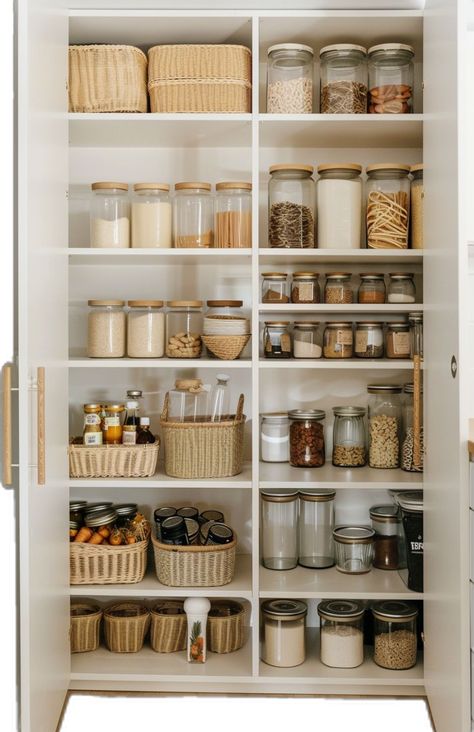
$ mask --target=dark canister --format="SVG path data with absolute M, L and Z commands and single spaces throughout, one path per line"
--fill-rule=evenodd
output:
M 197 521 L 199 516 L 199 510 L 195 507 L 190 506 L 186 506 L 178 509 L 175 515 L 181 516 L 184 518 L 189 518 L 193 519 Z
M 210 521 L 215 522 L 224 523 L 225 519 L 224 515 L 221 511 L 213 509 L 209 509 L 200 513 L 199 520 L 199 524 L 204 524 Z
M 184 518 L 176 515 L 165 519 L 164 520 L 161 525 L 161 537 L 160 541 L 164 544 L 177 545 L 189 545 L 189 539 L 186 526 L 186 522 Z
M 156 530 L 157 539 L 161 541 L 161 525 L 165 519 L 177 515 L 177 509 L 173 507 L 160 507 L 154 510 L 154 518 Z
M 228 544 L 232 542 L 234 538 L 233 532 L 231 528 L 224 524 L 215 522 L 211 524 L 208 531 L 206 543 L 208 545 L 217 545 Z
M 401 508 L 402 520 L 405 542 L 407 569 L 400 569 L 400 574 L 410 590 L 418 592 L 423 592 L 423 552 L 424 548 L 423 537 L 423 495 L 422 491 L 410 491 L 397 494 L 397 501 Z
M 403 544 L 401 536 L 401 516 L 399 506 L 392 504 L 380 505 L 371 507 L 370 512 L 372 527 L 375 531 L 374 542 L 374 551 L 373 566 L 379 569 L 388 570 L 394 570 L 399 569 L 403 553 Z
M 71 501 L 69 505 L 70 521 L 74 522 L 78 522 L 80 526 L 83 524 L 84 515 L 87 505 L 87 501 L 77 500 L 75 501 Z

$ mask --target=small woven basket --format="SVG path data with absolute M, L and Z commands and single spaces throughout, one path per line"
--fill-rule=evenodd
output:
M 218 358 L 225 360 L 233 360 L 238 359 L 250 339 L 250 335 L 232 336 L 206 336 L 202 335 L 202 340 L 208 350 Z
M 84 113 L 117 112 L 147 112 L 147 56 L 137 47 L 126 45 L 97 45 L 69 45 L 69 111 Z
M 161 544 L 153 535 L 152 540 L 157 578 L 164 585 L 176 587 L 207 587 L 220 586 L 230 583 L 234 577 L 235 567 L 237 538 L 234 533 L 234 539 L 231 543 L 223 545 L 198 545 L 182 546 Z
M 166 394 L 161 421 L 165 453 L 165 471 L 168 476 L 187 479 L 231 477 L 242 472 L 245 417 L 243 413 L 244 396 L 240 394 L 236 414 L 225 421 L 217 422 L 168 422 L 169 395 Z
M 184 601 L 172 601 L 166 600 L 155 604 L 151 611 L 150 644 L 153 650 L 160 653 L 168 653 L 186 650 L 186 634 L 187 622 L 186 615 L 183 608 Z
M 108 445 L 91 447 L 84 445 L 70 444 L 69 449 L 69 470 L 71 478 L 142 478 L 154 476 L 156 470 L 160 445 L 157 437 L 155 443 L 151 444 L 130 446 L 124 445 Z
M 150 624 L 150 612 L 146 606 L 136 603 L 129 603 L 126 602 L 114 605 L 104 610 L 104 621 L 105 641 L 108 649 L 113 652 L 118 653 L 135 653 L 141 650 Z
M 88 543 L 76 542 L 70 542 L 70 585 L 95 584 L 131 584 L 141 582 L 145 574 L 147 563 L 147 551 L 149 543 L 149 539 L 132 544 L 120 546 L 102 545 L 93 545 Z
M 238 602 L 225 600 L 217 600 L 211 602 L 211 609 L 208 618 L 208 637 L 209 647 L 212 652 L 219 653 L 228 653 L 233 652 L 239 649 L 243 646 L 245 638 L 245 630 L 244 626 L 245 614 L 245 607 Z
M 100 640 L 100 625 L 103 613 L 101 609 L 98 605 L 89 603 L 75 603 L 71 605 L 70 632 L 70 639 L 71 653 L 89 652 L 97 650 Z

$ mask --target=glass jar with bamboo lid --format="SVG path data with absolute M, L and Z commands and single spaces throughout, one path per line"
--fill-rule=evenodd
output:
M 92 197 L 90 207 L 90 245 L 94 248 L 128 248 L 130 244 L 130 204 L 128 194 L 129 187 L 127 183 L 106 181 L 91 183 Z
M 252 243 L 252 184 L 248 182 L 218 182 L 216 186 L 215 213 L 215 240 L 214 247 L 219 248 L 250 248 Z
M 214 235 L 213 230 L 213 200 L 211 194 L 211 184 L 206 182 L 180 182 L 175 184 L 175 200 L 174 247 L 179 248 L 208 248 L 213 246 Z
M 410 183 L 409 178 L 410 166 L 402 164 L 388 163 L 371 165 L 366 168 L 367 178 L 367 209 L 366 213 L 367 233 L 367 244 L 368 248 L 385 249 L 408 249 L 408 239 L 410 204 Z
M 312 248 L 315 244 L 315 183 L 312 177 L 314 170 L 313 166 L 300 164 L 277 164 L 270 167 L 269 171 L 271 178 L 269 185 L 269 223 L 268 234 L 269 246 L 273 248 Z
M 412 165 L 410 172 L 412 176 L 411 191 L 411 223 L 410 227 L 411 233 L 411 246 L 414 250 L 423 248 L 423 219 L 424 189 L 423 176 L 424 168 L 423 164 Z

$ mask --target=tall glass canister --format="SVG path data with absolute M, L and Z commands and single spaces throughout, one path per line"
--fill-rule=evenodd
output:
M 402 387 L 398 385 L 387 384 L 383 385 L 368 385 L 369 402 L 368 407 L 369 435 L 369 465 L 373 468 L 391 469 L 399 467 L 400 440 L 401 428 L 401 399 Z
M 317 244 L 318 248 L 351 249 L 359 249 L 361 245 L 362 185 L 361 176 L 362 166 L 352 163 L 320 164 L 317 171 L 320 176 L 317 185 L 317 217 L 318 227 Z
M 128 195 L 128 183 L 102 181 L 91 184 L 92 194 L 90 213 L 90 245 L 94 248 L 128 248 L 130 244 L 130 205 Z
M 328 568 L 334 565 L 334 548 L 333 533 L 335 520 L 334 515 L 334 501 L 336 493 L 334 490 L 318 489 L 308 489 L 299 492 L 299 526 L 298 533 L 299 537 L 298 562 L 301 566 L 316 569 Z
M 348 468 L 363 467 L 366 463 L 367 458 L 366 441 L 366 432 L 365 417 L 366 411 L 363 407 L 345 406 L 338 406 L 333 408 L 334 415 L 333 436 L 333 446 L 332 461 L 334 466 Z
M 174 225 L 174 247 L 179 248 L 208 248 L 213 246 L 214 240 L 214 205 L 211 193 L 211 184 L 206 182 L 181 182 L 175 184 L 174 214 L 175 218 Z
M 368 112 L 372 114 L 407 114 L 413 111 L 414 70 L 413 65 L 414 49 L 408 45 L 396 43 L 382 43 L 368 49 L 369 61 L 368 65 L 369 75 L 369 101 Z
M 352 44 L 337 44 L 323 47 L 320 52 L 321 91 L 320 110 L 322 114 L 363 114 L 367 112 L 367 87 L 368 83 L 367 56 L 366 48 Z
M 423 248 L 423 219 L 424 197 L 424 187 L 423 178 L 424 164 L 418 164 L 412 166 L 410 171 L 412 176 L 411 191 L 411 246 L 414 250 Z
M 215 213 L 215 232 L 214 247 L 219 248 L 250 248 L 252 243 L 252 184 L 248 182 L 218 182 L 216 186 Z
M 388 163 L 372 164 L 365 169 L 368 177 L 367 184 L 367 204 L 366 213 L 367 235 L 367 248 L 384 249 L 408 249 L 408 241 L 410 205 L 410 182 L 409 178 L 410 166 L 404 164 Z
M 419 399 L 420 424 L 419 443 L 419 448 L 415 451 L 415 445 L 416 437 L 414 427 L 414 383 L 408 383 L 404 385 L 404 393 L 402 413 L 402 425 L 401 468 L 406 471 L 411 472 L 423 472 L 424 443 L 423 422 L 423 388 L 421 385 L 421 391 Z
M 262 531 L 262 563 L 266 568 L 274 570 L 287 570 L 295 568 L 298 562 L 298 545 L 297 536 L 298 514 L 298 491 L 289 489 L 270 489 L 261 491 Z
M 315 244 L 315 184 L 312 176 L 314 168 L 310 165 L 288 164 L 271 165 L 269 170 L 271 178 L 269 184 L 269 217 L 268 234 L 269 246 L 275 248 L 312 248 Z
M 313 50 L 310 46 L 294 43 L 283 43 L 271 46 L 268 50 L 267 97 L 267 112 L 271 114 L 303 114 L 312 112 L 313 98 Z

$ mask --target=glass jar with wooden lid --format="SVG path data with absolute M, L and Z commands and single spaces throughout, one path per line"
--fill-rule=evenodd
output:
M 411 189 L 411 222 L 410 226 L 411 236 L 411 246 L 414 250 L 423 248 L 423 218 L 424 196 L 424 185 L 423 180 L 424 164 L 418 164 L 412 166 L 410 170 L 412 176 Z
M 175 202 L 174 243 L 175 248 L 208 248 L 213 246 L 214 237 L 213 228 L 214 221 L 213 200 L 211 194 L 211 184 L 206 182 L 180 182 L 175 184 Z
M 168 309 L 166 315 L 166 355 L 170 358 L 197 358 L 201 357 L 202 343 L 201 337 L 203 326 L 202 307 L 204 303 L 200 300 L 171 300 L 167 302 Z
M 276 272 L 264 272 L 262 275 L 262 303 L 275 304 L 286 304 L 290 302 L 290 299 L 288 293 L 288 276 L 286 273 Z
M 384 340 L 383 323 L 376 321 L 359 321 L 355 325 L 354 355 L 359 358 L 382 358 L 384 354 Z
M 160 358 L 164 356 L 165 338 L 165 317 L 162 300 L 131 300 L 127 302 L 129 307 L 127 329 L 127 353 L 130 358 Z
M 358 291 L 358 304 L 385 304 L 386 292 L 384 273 L 361 273 L 360 275 L 361 282 Z
M 353 301 L 353 294 L 351 282 L 352 277 L 351 273 L 345 272 L 329 272 L 326 276 L 326 282 L 324 292 L 324 302 L 327 304 L 351 304 Z
M 319 283 L 319 273 L 299 271 L 294 273 L 292 279 L 291 298 L 291 302 L 297 304 L 317 304 L 321 302 L 321 293 Z
M 359 249 L 361 240 L 362 192 L 361 165 L 352 163 L 337 163 L 335 164 L 325 164 L 318 166 L 319 179 L 317 185 L 317 211 L 318 229 L 317 244 L 318 248 L 335 249 Z
M 314 170 L 313 166 L 296 164 L 279 164 L 271 166 L 269 170 L 271 177 L 269 185 L 269 225 L 268 238 L 270 247 L 279 248 L 310 248 L 315 246 L 315 184 L 312 176 Z
M 294 358 L 305 358 L 310 359 L 322 357 L 322 334 L 319 327 L 319 322 L 315 321 L 297 321 L 294 323 L 293 338 L 293 354 Z
M 92 358 L 119 358 L 125 356 L 126 334 L 126 316 L 124 310 L 124 300 L 88 300 L 89 309 L 88 322 L 87 355 Z
M 365 47 L 358 45 L 346 43 L 324 46 L 320 51 L 321 87 L 321 102 L 320 106 L 322 114 L 365 114 L 367 110 L 367 91 L 368 85 L 367 52 Z
M 128 184 L 121 182 L 102 181 L 91 184 L 92 196 L 90 207 L 90 245 L 94 248 L 128 248 L 130 244 L 130 205 L 128 195 Z
M 342 321 L 340 322 L 327 322 L 324 332 L 323 341 L 323 356 L 326 358 L 353 358 L 353 333 L 352 322 L 348 321 Z
M 410 166 L 403 164 L 389 163 L 369 165 L 366 169 L 368 178 L 366 186 L 367 194 L 366 222 L 367 226 L 367 248 L 386 249 L 408 249 L 408 240 L 410 205 L 410 182 L 409 178 Z
M 292 352 L 292 346 L 291 337 L 289 329 L 290 321 L 267 321 L 264 323 L 263 340 L 263 348 L 265 358 L 285 359 L 291 358 Z
M 394 359 L 406 359 L 410 358 L 410 327 L 409 323 L 403 322 L 386 322 L 385 345 L 385 354 L 387 358 Z
M 388 303 L 401 304 L 411 304 L 416 302 L 416 290 L 413 273 L 394 272 L 389 274 L 388 298 L 387 299 Z
M 170 248 L 172 244 L 172 205 L 169 192 L 170 188 L 169 184 L 163 183 L 136 183 L 134 187 L 134 193 L 131 210 L 132 218 L 132 248 Z
M 372 46 L 368 50 L 369 93 L 368 108 L 369 114 L 407 114 L 413 111 L 414 66 L 413 64 L 414 50 L 412 46 L 401 43 L 383 43 Z
M 252 244 L 252 184 L 248 182 L 218 182 L 216 186 L 215 213 L 215 236 L 214 247 L 219 248 L 249 248 Z

